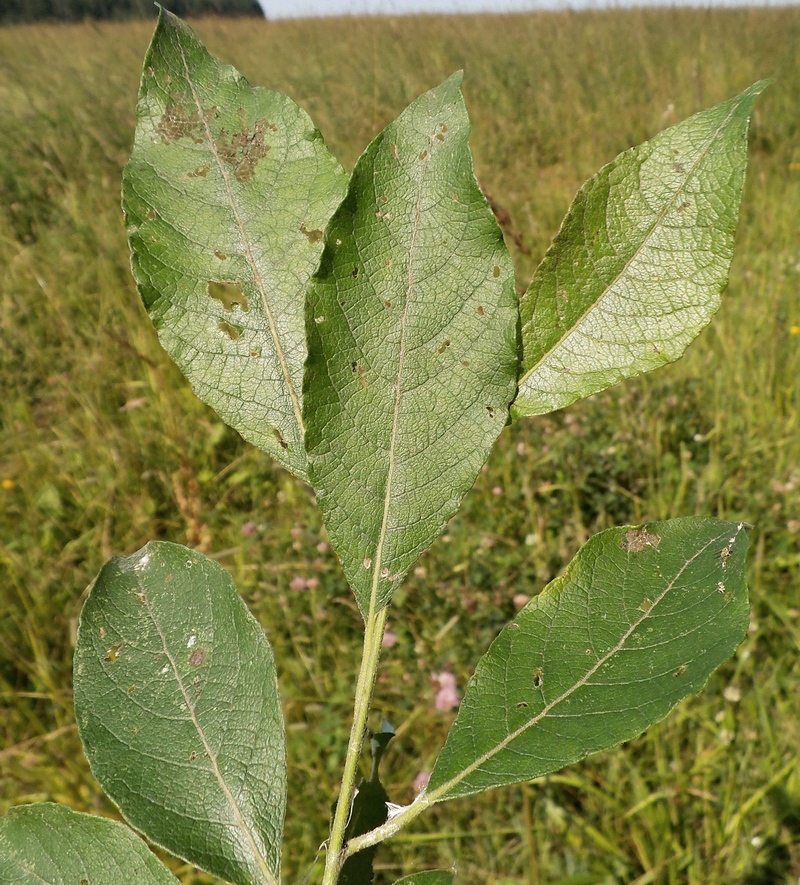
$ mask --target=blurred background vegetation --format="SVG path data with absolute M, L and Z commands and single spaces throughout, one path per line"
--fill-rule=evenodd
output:
M 76 22 L 95 19 L 118 20 L 156 17 L 158 10 L 153 0 L 0 0 L 0 24 L 47 21 Z M 160 4 L 181 17 L 207 15 L 244 16 L 263 16 L 263 12 L 257 0 L 165 0 Z
M 610 525 L 703 513 L 755 524 L 748 568 L 754 614 L 746 642 L 705 688 L 641 738 L 548 778 L 438 807 L 377 853 L 380 883 L 421 868 L 457 864 L 463 883 L 782 885 L 800 878 L 800 307 L 800 8 L 720 10 L 663 9 L 501 16 L 266 22 L 207 18 L 193 22 L 212 52 L 237 66 L 253 82 L 288 93 L 311 113 L 334 152 L 349 169 L 372 136 L 416 96 L 463 67 L 478 176 L 496 206 L 524 288 L 580 184 L 620 151 L 768 76 L 777 81 L 758 101 L 751 134 L 751 158 L 731 279 L 722 310 L 681 362 L 550 415 L 508 427 L 460 513 L 397 594 L 376 699 L 375 726 L 384 714 L 399 730 L 385 757 L 384 780 L 393 801 L 409 802 L 417 776 L 430 768 L 454 715 L 435 710 L 436 673 L 451 671 L 461 692 L 479 656 L 524 598 L 557 575 L 589 535 Z M 302 881 L 323 841 L 344 753 L 361 642 L 361 621 L 324 532 L 311 492 L 248 445 L 196 399 L 161 349 L 132 284 L 119 202 L 120 174 L 132 142 L 137 84 L 151 23 L 19 26 L 0 29 L 0 702 L 0 812 L 15 804 L 50 799 L 113 817 L 83 758 L 72 712 L 71 661 L 78 613 L 91 581 L 105 560 L 159 538 L 196 545 L 227 567 L 275 646 L 288 732 L 291 773 L 285 863 L 287 883 Z M 170 860 L 186 885 L 212 880 Z

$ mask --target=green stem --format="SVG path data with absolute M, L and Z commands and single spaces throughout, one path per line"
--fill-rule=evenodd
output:
M 341 787 L 329 839 L 322 885 L 335 885 L 346 857 L 344 846 L 345 831 L 349 818 L 356 785 L 356 779 L 366 733 L 366 726 L 376 679 L 382 640 L 389 606 L 384 606 L 379 612 L 370 614 L 366 620 L 363 654 L 355 694 L 354 715 L 342 778 Z
M 404 808 L 387 822 L 365 834 L 354 838 L 349 842 L 344 853 L 344 859 L 364 849 L 380 843 L 393 836 L 428 808 L 435 803 L 443 791 L 441 790 L 430 796 L 422 794 L 412 803 Z

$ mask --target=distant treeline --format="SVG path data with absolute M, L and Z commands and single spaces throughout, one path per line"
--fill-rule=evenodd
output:
M 46 20 L 72 22 L 94 19 L 116 20 L 154 17 L 158 12 L 153 0 L 0 0 L 0 24 L 15 22 L 30 22 Z M 262 16 L 263 12 L 257 0 L 161 0 L 163 6 L 181 17 L 211 14 L 234 16 Z

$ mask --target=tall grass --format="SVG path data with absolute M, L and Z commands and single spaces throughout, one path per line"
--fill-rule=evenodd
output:
M 430 673 L 451 669 L 462 689 L 481 651 L 514 611 L 514 594 L 532 595 L 558 573 L 588 535 L 609 525 L 702 512 L 755 523 L 750 570 L 754 619 L 738 655 L 665 722 L 630 744 L 537 782 L 442 806 L 378 853 L 382 883 L 427 866 L 457 864 L 466 883 L 693 883 L 795 883 L 800 875 L 796 804 L 800 795 L 800 656 L 800 74 L 800 8 L 700 11 L 671 9 L 472 17 L 265 22 L 197 21 L 196 27 L 213 52 L 236 64 L 252 81 L 290 94 L 310 112 L 336 154 L 349 167 L 375 132 L 421 92 L 463 67 L 478 175 L 500 211 L 523 287 L 582 181 L 621 150 L 767 76 L 777 81 L 759 101 L 751 138 L 751 162 L 731 281 L 722 312 L 681 362 L 555 414 L 509 428 L 461 512 L 399 593 L 390 626 L 398 641 L 382 663 L 376 708 L 399 728 L 385 762 L 386 787 L 397 802 L 411 800 L 415 775 L 429 768 L 451 720 L 434 709 Z M 359 653 L 359 616 L 326 540 L 310 491 L 245 444 L 194 397 L 158 346 L 131 282 L 118 199 L 120 172 L 132 140 L 136 84 L 151 25 L 26 26 L 0 30 L 0 539 L 0 730 L 0 806 L 47 799 L 114 816 L 82 759 L 71 707 L 71 656 L 77 617 L 87 587 L 105 559 L 159 537 L 199 546 L 227 566 L 276 647 L 288 729 L 291 772 L 285 879 L 300 882 L 325 836 L 349 725 L 350 693 Z M 211 881 L 175 864 L 185 883 Z

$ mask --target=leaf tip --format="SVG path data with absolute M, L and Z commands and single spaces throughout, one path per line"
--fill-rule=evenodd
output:
M 449 100 L 457 95 L 463 99 L 461 95 L 461 90 L 464 74 L 464 70 L 459 70 L 454 73 L 439 85 L 433 89 L 430 94 Z
M 451 75 L 446 82 L 452 83 L 455 87 L 456 86 L 460 88 L 463 82 L 464 74 L 464 70 L 460 69 Z
M 775 78 L 766 78 L 756 82 L 742 94 L 756 96 L 760 94 L 775 82 Z

